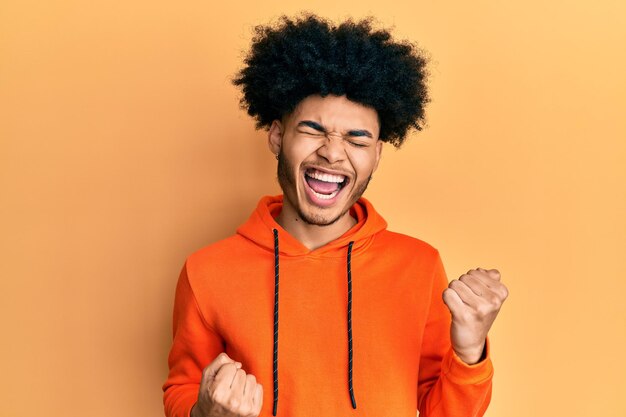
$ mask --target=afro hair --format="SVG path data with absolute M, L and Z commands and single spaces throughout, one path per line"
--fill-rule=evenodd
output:
M 256 129 L 269 128 L 273 120 L 280 119 L 294 110 L 300 101 L 312 94 L 345 96 L 350 100 L 376 109 L 380 123 L 379 138 L 399 148 L 411 127 L 421 131 L 425 122 L 424 107 L 430 101 L 426 86 L 427 73 L 426 69 L 427 59 L 422 51 L 407 41 L 401 42 L 393 41 L 388 30 L 373 30 L 371 16 L 355 23 L 351 18 L 337 26 L 311 13 L 304 13 L 300 18 L 292 19 L 284 15 L 280 17 L 278 25 L 255 25 L 251 48 L 244 60 L 245 65 L 232 80 L 233 84 L 242 88 L 240 107 L 256 120 Z

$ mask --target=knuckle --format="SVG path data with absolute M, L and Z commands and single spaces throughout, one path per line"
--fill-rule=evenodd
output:
M 476 310 L 478 314 L 480 317 L 484 317 L 488 315 L 492 312 L 492 307 L 491 303 L 487 302 L 479 304 Z
M 219 404 L 223 404 L 224 396 L 223 392 L 220 391 L 222 390 L 218 390 L 217 387 L 213 386 L 208 388 L 208 395 L 211 400 L 215 403 Z
M 227 404 L 226 404 L 230 410 L 238 410 L 241 404 L 241 402 L 239 398 L 234 397 L 230 397 L 227 401 Z
M 506 286 L 502 286 L 502 291 L 503 299 L 509 298 L 508 297 L 509 295 L 509 291 L 507 287 Z
M 496 296 L 490 299 L 490 311 L 497 311 L 499 310 L 501 306 L 501 302 L 499 298 Z
M 215 358 L 213 362 L 217 364 L 222 364 L 222 365 L 227 363 L 232 362 L 231 360 L 225 352 L 222 352 Z

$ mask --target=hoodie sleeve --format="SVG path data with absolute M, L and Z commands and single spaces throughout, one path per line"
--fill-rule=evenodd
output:
M 192 407 L 196 403 L 203 369 L 216 358 L 218 354 L 224 351 L 224 341 L 207 323 L 202 315 L 188 277 L 187 264 L 182 269 L 176 288 L 173 317 L 173 341 L 168 359 L 169 369 L 169 375 L 162 388 L 164 392 L 163 398 L 166 417 L 188 417 Z
M 451 315 L 442 298 L 443 292 L 448 284 L 446 274 L 438 251 L 436 255 L 429 314 L 425 328 L 421 353 L 418 386 L 418 408 L 420 417 L 478 417 L 483 415 L 489 404 L 491 397 L 493 368 L 490 355 L 489 340 L 486 341 L 484 359 L 478 363 L 473 365 L 465 364 L 455 353 L 451 346 L 450 335 Z

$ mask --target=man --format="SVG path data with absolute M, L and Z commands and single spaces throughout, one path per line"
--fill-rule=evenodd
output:
M 335 26 L 311 14 L 296 20 L 283 17 L 280 26 L 257 27 L 252 49 L 234 83 L 243 87 L 242 105 L 257 121 L 257 127 L 268 128 L 268 146 L 278 159 L 277 174 L 284 195 L 263 197 L 250 217 L 233 236 L 199 250 L 187 259 L 177 285 L 174 312 L 174 339 L 169 358 L 170 373 L 163 387 L 166 415 L 183 417 L 250 416 L 365 416 L 414 417 L 418 409 L 421 416 L 481 416 L 491 398 L 492 369 L 487 333 L 508 293 L 497 270 L 474 269 L 448 284 L 438 250 L 421 240 L 386 230 L 386 222 L 362 195 L 378 165 L 384 141 L 399 147 L 410 127 L 420 129 L 426 102 L 425 60 L 411 44 L 394 42 L 387 31 L 373 31 L 368 20 Z

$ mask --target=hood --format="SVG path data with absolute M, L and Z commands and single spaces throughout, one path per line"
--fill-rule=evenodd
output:
M 375 210 L 371 203 L 366 199 L 362 197 L 350 208 L 350 214 L 357 220 L 356 224 L 341 236 L 319 248 L 312 250 L 305 246 L 280 226 L 274 219 L 281 213 L 284 195 L 275 196 L 265 196 L 261 198 L 256 208 L 247 221 L 237 229 L 237 233 L 270 251 L 274 251 L 274 239 L 273 230 L 277 229 L 280 236 L 280 248 L 279 253 L 284 256 L 299 256 L 313 254 L 327 256 L 345 257 L 345 249 L 350 242 L 354 241 L 352 251 L 356 253 L 370 245 L 373 235 L 387 228 L 387 223 Z

